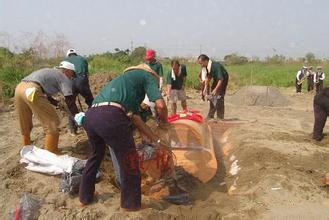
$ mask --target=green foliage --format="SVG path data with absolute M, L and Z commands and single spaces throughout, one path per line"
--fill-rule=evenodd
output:
M 295 77 L 297 72 L 307 59 L 307 65 L 322 65 L 325 73 L 329 68 L 329 60 L 319 60 L 315 58 L 314 54 L 309 54 L 298 60 L 290 58 L 288 59 L 281 55 L 275 55 L 271 57 L 267 57 L 265 61 L 261 61 L 256 57 L 249 61 L 245 57 L 235 54 L 226 55 L 223 62 L 230 75 L 229 87 L 238 87 L 248 85 L 263 85 L 281 87 L 289 87 L 294 86 Z M 19 81 L 25 76 L 35 70 L 46 67 L 51 67 L 57 65 L 61 61 L 62 57 L 46 58 L 41 58 L 38 52 L 33 48 L 26 49 L 19 53 L 14 53 L 5 48 L 0 48 L 0 83 L 5 97 L 9 98 L 13 96 L 15 88 Z M 109 52 L 98 54 L 88 56 L 89 66 L 90 73 L 111 72 L 115 74 L 120 74 L 127 67 L 141 63 L 144 59 L 145 47 L 138 47 L 132 51 L 116 48 L 113 52 Z M 193 60 L 189 60 L 185 58 L 175 57 L 179 61 L 187 66 L 188 75 L 186 83 L 187 87 L 196 89 L 200 89 L 200 83 L 198 77 L 201 67 Z M 166 58 L 160 61 L 163 65 L 165 77 L 171 69 L 171 59 Z
M 227 65 L 239 65 L 243 64 L 248 63 L 248 58 L 243 56 L 241 56 L 235 53 L 231 53 L 233 54 L 226 55 L 224 58 L 224 63 Z

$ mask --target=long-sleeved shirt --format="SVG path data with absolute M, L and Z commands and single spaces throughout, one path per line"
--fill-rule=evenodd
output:
M 319 80 L 323 81 L 325 78 L 325 73 L 323 72 L 317 72 L 314 74 L 313 81 L 316 82 Z
M 297 80 L 301 80 L 305 75 L 306 74 L 305 71 L 301 70 L 300 69 L 297 73 L 296 78 Z

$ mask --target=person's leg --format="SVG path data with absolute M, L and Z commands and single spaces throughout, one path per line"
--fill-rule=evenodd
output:
M 220 119 L 224 119 L 225 108 L 224 103 L 224 96 L 221 97 L 221 98 L 217 100 L 216 106 L 217 112 L 217 118 Z
M 209 102 L 209 110 L 207 118 L 210 119 L 214 118 L 215 112 L 216 112 L 216 108 L 212 102 L 210 100 Z
M 86 205 L 87 204 L 91 203 L 93 200 L 95 191 L 96 175 L 100 167 L 102 161 L 104 157 L 105 151 L 106 146 L 104 141 L 102 139 L 92 132 L 87 132 L 89 141 L 91 147 L 91 151 L 86 164 L 85 168 L 84 168 L 81 180 L 79 192 L 79 198 L 81 203 Z
M 113 149 L 109 146 L 109 149 L 110 153 L 113 166 L 115 174 L 116 180 L 119 184 L 120 186 L 121 184 L 121 177 L 120 172 L 121 174 L 119 163 L 117 159 Z
M 90 87 L 88 75 L 81 75 L 83 76 L 79 76 L 79 81 L 78 79 L 79 86 L 78 84 L 79 92 L 84 98 L 85 100 L 85 102 L 88 106 L 90 108 L 92 104 L 94 98 L 93 97 Z
M 171 112 L 172 114 L 176 114 L 177 112 L 177 103 L 176 102 L 172 102 L 171 107 Z
M 120 173 L 121 204 L 121 208 L 129 210 L 136 210 L 141 208 L 141 176 L 139 168 L 139 157 L 136 150 L 132 131 L 129 127 L 129 121 L 123 112 L 112 116 L 111 124 L 114 126 L 105 132 L 100 134 L 106 142 L 108 146 L 112 147 L 115 157 L 118 161 Z M 115 111 L 121 111 L 120 109 Z
M 31 144 L 30 133 L 32 129 L 33 126 L 32 121 L 32 112 L 27 103 L 26 102 L 27 100 L 25 95 L 25 91 L 28 87 L 27 88 L 27 83 L 23 82 L 19 84 L 18 84 L 15 90 L 15 105 L 17 113 L 18 113 L 20 128 L 22 136 L 22 145 L 25 146 Z
M 322 107 L 316 104 L 314 104 L 314 122 L 313 135 L 313 139 L 318 140 L 316 141 L 321 141 L 323 137 L 323 129 L 326 123 L 327 118 L 327 114 L 322 108 Z
M 320 84 L 319 93 L 323 88 L 323 79 L 322 81 L 321 79 Z
M 181 105 L 184 112 L 185 111 L 187 110 L 187 104 L 186 100 L 182 100 L 184 101 L 181 101 Z
M 296 93 L 300 93 L 301 91 L 301 89 L 302 85 L 298 85 L 297 81 L 298 82 L 297 78 L 295 82 L 296 88 Z
M 181 104 L 183 111 L 186 111 L 187 109 L 186 95 L 185 90 L 179 90 L 178 95 L 178 100 L 182 101 L 181 102 Z
M 29 105 L 32 110 L 33 113 L 38 119 L 40 121 L 46 135 L 45 138 L 45 149 L 51 152 L 55 153 L 59 153 L 58 147 L 59 135 L 59 131 L 60 119 L 54 107 L 40 91 L 39 90 L 32 104 L 31 102 Z

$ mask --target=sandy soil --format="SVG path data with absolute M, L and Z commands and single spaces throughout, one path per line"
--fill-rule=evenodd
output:
M 215 141 L 216 151 L 219 167 L 217 175 L 208 183 L 203 185 L 190 193 L 195 203 L 191 206 L 180 206 L 153 200 L 144 196 L 143 200 L 152 208 L 129 214 L 120 212 L 119 207 L 120 193 L 112 184 L 113 172 L 108 155 L 102 165 L 103 180 L 95 186 L 100 194 L 97 202 L 83 209 L 77 207 L 77 198 L 58 192 L 59 177 L 49 176 L 28 171 L 19 163 L 20 137 L 17 121 L 17 117 L 12 106 L 0 106 L 0 135 L 1 139 L 0 148 L 0 187 L 2 194 L 0 198 L 0 219 L 7 219 L 10 211 L 17 206 L 22 193 L 29 192 L 42 199 L 43 203 L 39 219 L 328 219 L 329 211 L 328 188 L 323 186 L 323 177 L 329 166 L 329 136 L 325 138 L 320 144 L 312 141 L 310 137 L 313 125 L 312 94 L 295 95 L 293 89 L 280 90 L 291 104 L 285 107 L 237 106 L 230 103 L 230 95 L 226 99 L 226 121 L 210 121 Z M 84 159 L 89 145 L 83 131 L 76 137 L 69 136 L 65 127 L 67 121 L 63 120 L 60 141 L 60 147 L 69 154 Z M 190 91 L 188 102 L 192 109 L 198 109 L 205 114 L 209 106 L 201 101 L 198 94 L 194 91 Z M 43 139 L 43 131 L 36 120 L 32 138 L 37 146 L 41 146 Z M 107 76 L 91 81 L 104 83 Z M 235 165 L 239 167 L 238 172 L 232 174 Z M 98 90 L 102 87 L 98 85 L 93 89 Z M 327 125 L 324 131 L 329 131 Z

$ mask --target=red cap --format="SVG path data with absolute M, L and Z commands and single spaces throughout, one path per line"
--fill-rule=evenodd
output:
M 149 60 L 155 57 L 156 52 L 155 51 L 151 49 L 147 49 L 146 52 L 145 59 L 148 60 Z

